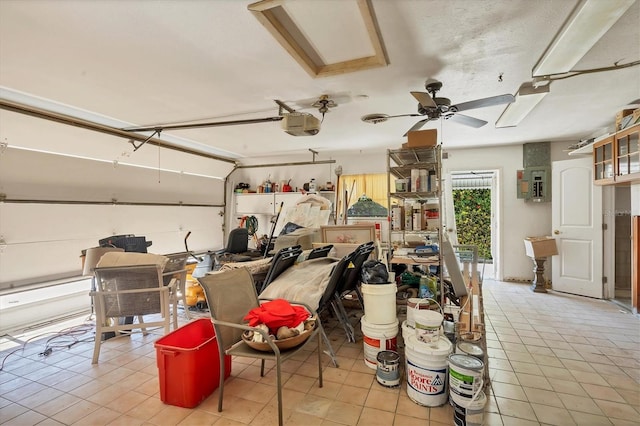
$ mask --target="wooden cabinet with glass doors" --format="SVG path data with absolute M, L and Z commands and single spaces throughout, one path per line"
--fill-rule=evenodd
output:
M 623 130 L 616 133 L 615 138 L 616 155 L 615 176 L 616 182 L 625 182 L 640 179 L 640 124 Z
M 594 144 L 593 150 L 594 164 L 594 180 L 596 184 L 610 184 L 614 183 L 614 146 L 615 138 L 611 136 Z
M 594 183 L 601 185 L 607 185 L 620 183 L 625 184 L 631 182 L 640 182 L 640 123 L 619 131 L 614 134 L 594 143 L 593 148 L 594 172 Z

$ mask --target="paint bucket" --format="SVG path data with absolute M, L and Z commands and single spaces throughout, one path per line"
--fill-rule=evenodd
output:
M 361 286 L 361 291 L 364 301 L 364 309 L 367 320 L 370 324 L 384 325 L 396 323 L 396 329 L 397 327 L 396 302 L 396 295 L 397 287 L 395 282 L 387 284 L 367 284 L 363 283 Z
M 410 335 L 405 342 L 405 348 L 407 383 L 407 394 L 411 400 L 420 405 L 431 407 L 444 405 L 448 401 L 447 382 L 448 358 L 453 348 L 451 342 L 442 336 L 438 339 L 436 347 L 423 343 L 414 335 Z
M 449 385 L 451 395 L 455 395 L 470 400 L 478 391 L 482 389 L 483 383 L 483 378 L 484 363 L 480 360 L 472 356 L 463 354 L 453 354 L 448 357 L 449 371 Z
M 415 337 L 415 330 L 414 328 L 409 326 L 407 322 L 407 320 L 406 320 L 404 321 L 403 321 L 401 326 L 403 339 L 406 343 L 406 341 L 410 335 Z
M 410 327 L 415 328 L 415 319 L 414 315 L 416 310 L 430 310 L 430 299 L 416 298 L 408 298 L 407 301 L 406 317 L 407 323 Z
M 439 312 L 431 310 L 422 310 L 414 309 L 415 328 L 416 336 L 420 341 L 429 344 L 437 345 L 440 337 L 440 329 L 444 319 L 443 315 Z
M 368 321 L 368 317 L 366 315 L 361 318 L 361 325 L 363 337 L 364 353 L 364 360 L 366 365 L 374 370 L 377 369 L 377 356 L 380 351 L 388 350 L 393 351 L 397 351 L 397 336 L 399 323 L 396 318 L 395 323 L 385 325 L 373 324 Z
M 482 361 L 484 360 L 484 352 L 482 348 L 478 345 L 474 343 L 466 341 L 462 341 L 456 344 L 456 353 L 461 354 L 472 356 Z
M 470 399 L 463 398 L 455 394 L 451 394 L 451 403 L 454 410 L 453 418 L 455 426 L 481 426 L 484 421 L 484 408 L 487 400 L 484 392 L 480 391 L 474 399 Z
M 409 180 L 407 179 L 396 179 L 395 184 L 396 192 L 407 192 L 408 190 L 408 186 Z
M 399 372 L 400 357 L 398 353 L 394 351 L 388 351 L 380 351 L 377 355 L 377 367 L 376 378 L 378 382 L 384 386 L 391 387 L 399 386 L 400 380 L 400 370 Z

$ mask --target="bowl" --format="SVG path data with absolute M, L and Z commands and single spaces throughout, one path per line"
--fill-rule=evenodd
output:
M 317 325 L 314 318 L 310 318 L 305 322 L 313 321 L 313 327 L 305 330 L 297 336 L 273 341 L 280 351 L 291 349 L 298 346 L 306 342 L 313 330 Z M 265 352 L 274 352 L 268 342 L 256 342 L 250 339 L 243 332 L 242 336 L 242 340 L 253 349 Z

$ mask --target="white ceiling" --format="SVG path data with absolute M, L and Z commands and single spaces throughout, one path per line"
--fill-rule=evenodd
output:
M 577 4 L 577 0 L 371 0 L 390 65 L 384 67 L 323 78 L 311 78 L 247 9 L 249 0 L 116 1 L 42 0 L 1 0 L 0 5 L 0 84 L 3 98 L 21 92 L 135 125 L 165 124 L 200 119 L 221 121 L 275 116 L 279 111 L 273 100 L 278 98 L 299 109 L 324 93 L 335 95 L 339 105 L 326 115 L 319 135 L 295 138 L 282 131 L 278 122 L 175 131 L 171 134 L 196 142 L 200 149 L 236 158 L 306 152 L 310 149 L 329 154 L 344 150 L 382 150 L 406 142 L 402 135 L 420 118 L 406 116 L 375 125 L 362 122 L 359 117 L 371 113 L 403 114 L 416 112 L 417 103 L 409 91 L 423 91 L 426 78 L 435 78 L 445 83 L 439 94 L 456 103 L 507 93 L 514 94 L 522 83 L 531 80 L 531 70 Z M 428 123 L 423 129 L 437 128 L 443 145 L 448 148 L 544 141 L 563 141 L 568 145 L 610 129 L 616 112 L 640 96 L 640 66 L 621 70 L 583 75 L 551 83 L 551 92 L 518 127 L 497 129 L 493 126 L 505 106 L 488 107 L 464 113 L 490 122 L 480 130 L 441 120 Z M 574 69 L 596 68 L 640 60 L 640 2 L 636 2 L 588 53 Z M 343 46 L 345 21 L 336 16 L 336 29 L 328 25 L 319 46 Z M 328 9 L 341 0 L 296 0 L 298 5 L 323 3 Z M 340 59 L 344 52 L 337 48 L 333 54 Z M 302 109 L 319 116 L 315 109 Z

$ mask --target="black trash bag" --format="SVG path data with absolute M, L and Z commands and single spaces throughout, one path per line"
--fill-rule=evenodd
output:
M 361 272 L 361 282 L 369 284 L 385 284 L 389 282 L 389 276 L 388 271 L 385 265 L 381 262 L 377 260 L 368 260 L 362 265 Z

